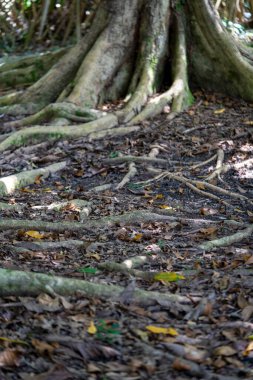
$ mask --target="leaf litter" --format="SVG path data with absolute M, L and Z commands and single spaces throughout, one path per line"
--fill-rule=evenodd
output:
M 87 280 L 96 283 L 120 285 L 124 290 L 117 299 L 89 297 L 81 292 L 71 296 L 60 296 L 53 292 L 35 297 L 4 297 L 0 303 L 0 377 L 6 379 L 162 379 L 215 378 L 219 380 L 248 379 L 253 377 L 253 295 L 253 250 L 252 235 L 226 245 L 215 246 L 211 249 L 200 249 L 201 244 L 235 234 L 253 221 L 252 150 L 252 105 L 218 96 L 196 93 L 197 103 L 169 122 L 166 113 L 144 125 L 140 131 L 126 137 L 91 142 L 84 139 L 70 141 L 48 142 L 3 153 L 0 161 L 2 176 L 67 159 L 69 163 L 65 169 L 46 178 L 38 177 L 33 185 L 21 189 L 10 196 L 3 196 L 1 201 L 11 207 L 1 208 L 1 217 L 6 218 L 44 220 L 50 222 L 74 221 L 78 222 L 121 214 L 121 220 L 88 230 L 56 232 L 38 231 L 34 229 L 9 230 L 1 231 L 1 267 L 8 269 L 16 269 Z M 136 289 L 186 296 L 187 304 L 158 300 L 137 304 L 134 295 Z M 124 212 L 148 211 L 173 216 L 173 221 L 124 221 Z M 135 162 L 136 173 L 124 186 L 117 189 L 130 167 L 125 157 L 143 157 Z M 224 154 L 219 164 L 218 156 L 221 150 Z M 83 200 L 85 204 L 76 204 L 74 200 Z M 216 193 L 217 186 L 226 191 Z M 153 161 L 145 162 L 145 157 L 150 157 Z M 207 196 L 207 192 L 218 197 Z M 232 196 L 238 194 L 248 198 Z M 121 158 L 121 162 L 112 161 Z

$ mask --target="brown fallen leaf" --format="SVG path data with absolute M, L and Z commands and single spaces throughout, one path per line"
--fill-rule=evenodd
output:
M 252 318 L 253 312 L 253 305 L 247 305 L 242 311 L 242 316 L 244 321 L 246 321 L 250 320 L 251 316 Z
M 47 355 L 51 356 L 54 350 L 59 347 L 58 343 L 54 343 L 50 344 L 46 342 L 41 341 L 37 339 L 32 339 L 32 344 L 35 348 L 37 352 L 41 355 Z
M 223 345 L 223 346 L 218 347 L 214 350 L 213 354 L 216 356 L 232 356 L 238 353 L 237 352 L 234 348 L 231 348 L 233 347 L 227 345 Z
M 15 367 L 19 366 L 19 364 L 21 357 L 22 353 L 20 350 L 16 349 L 11 349 L 9 348 L 1 352 L 0 353 L 0 367 Z

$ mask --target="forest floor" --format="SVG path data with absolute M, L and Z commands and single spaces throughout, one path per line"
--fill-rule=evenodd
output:
M 86 280 L 95 283 L 119 285 L 125 290 L 118 297 L 92 297 L 80 292 L 73 296 L 65 296 L 41 294 L 37 297 L 6 297 L 0 299 L 0 379 L 46 380 L 53 379 L 126 380 L 149 379 L 210 379 L 225 380 L 253 378 L 253 234 L 238 238 L 237 232 L 253 225 L 253 105 L 219 96 L 197 93 L 194 106 L 169 121 L 166 113 L 151 122 L 144 122 L 139 132 L 124 137 L 91 141 L 82 138 L 70 141 L 46 142 L 5 152 L 0 157 L 1 177 L 67 159 L 67 167 L 45 179 L 39 176 L 33 184 L 0 199 L 13 207 L 1 211 L 1 218 L 40 220 L 58 223 L 65 221 L 85 223 L 92 220 L 115 215 L 119 216 L 116 222 L 110 222 L 76 232 L 67 231 L 60 233 L 22 229 L 1 231 L 0 263 L 2 268 L 23 270 Z M 134 294 L 136 288 L 176 297 L 169 302 L 159 298 L 136 302 Z M 151 212 L 151 218 L 125 218 L 126 213 Z M 215 240 L 232 235 L 236 237 L 225 246 L 215 246 Z M 207 187 L 203 183 L 209 175 L 209 183 L 219 186 L 225 193 Z M 135 175 L 124 186 L 121 182 L 130 169 Z M 206 249 L 200 245 L 213 240 L 214 245 Z M 222 171 L 216 170 L 218 152 Z M 128 156 L 143 158 L 125 161 Z M 159 215 L 170 216 L 165 220 L 159 219 Z

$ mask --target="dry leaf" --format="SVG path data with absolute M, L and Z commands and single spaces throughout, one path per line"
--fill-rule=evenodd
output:
M 252 350 L 253 352 L 253 341 L 251 341 L 246 348 L 243 353 L 244 356 L 248 356 L 249 355 Z
M 37 339 L 32 339 L 32 344 L 40 355 L 44 355 L 46 354 L 50 356 L 53 352 L 58 346 L 58 344 L 57 343 L 51 344 L 49 344 L 46 342 L 41 341 Z
M 215 234 L 216 234 L 217 230 L 217 227 L 213 226 L 212 227 L 204 228 L 200 229 L 200 231 L 203 235 L 207 236 L 211 236 Z
M 23 235 L 34 238 L 35 239 L 42 239 L 46 236 L 45 235 L 38 232 L 38 231 L 31 230 L 24 233 L 26 234 Z
M 91 321 L 89 326 L 87 330 L 88 333 L 92 335 L 96 334 L 97 330 L 97 329 L 93 321 Z
M 173 272 L 161 272 L 156 274 L 155 274 L 153 278 L 156 282 L 157 281 L 175 282 L 179 280 L 184 280 L 185 278 L 184 276 L 177 274 L 179 273 Z
M 245 307 L 242 311 L 242 316 L 244 321 L 246 321 L 250 320 L 251 316 L 252 318 L 253 312 L 253 305 L 249 305 Z
M 1 352 L 0 353 L 0 367 L 9 367 L 18 366 L 20 361 L 21 353 L 19 350 L 15 349 L 7 349 Z
M 205 190 L 206 189 L 204 184 L 200 182 L 197 182 L 195 185 L 198 189 L 203 190 Z
M 226 108 L 222 108 L 222 109 L 215 110 L 214 113 L 215 114 L 220 114 L 224 113 L 225 109 Z
M 231 356 L 236 354 L 238 352 L 235 349 L 230 346 L 224 345 L 219 347 L 214 350 L 214 355 L 217 356 Z
M 155 334 L 161 334 L 173 336 L 177 336 L 178 334 L 178 333 L 175 329 L 170 327 L 168 328 L 159 327 L 151 325 L 147 326 L 146 325 L 146 329 L 151 332 Z

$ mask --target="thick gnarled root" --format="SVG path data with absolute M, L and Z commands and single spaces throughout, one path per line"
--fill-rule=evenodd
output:
M 24 126 L 33 125 L 49 121 L 50 119 L 57 118 L 64 118 L 70 121 L 76 122 L 80 122 L 84 123 L 89 122 L 98 118 L 98 117 L 105 116 L 105 113 L 94 110 L 90 110 L 76 106 L 70 103 L 55 103 L 47 106 L 38 112 L 34 114 L 19 120 L 4 123 L 4 128 L 15 128 Z
M 23 129 L 19 131 L 13 133 L 3 141 L 0 144 L 0 152 L 10 148 L 14 149 L 15 148 L 32 142 L 33 143 L 46 140 L 45 139 L 53 141 L 63 138 L 70 138 L 70 139 L 87 136 L 93 133 L 112 128 L 118 125 L 118 121 L 117 117 L 112 114 L 105 115 L 106 116 L 94 121 L 85 124 L 64 126 L 59 125 L 41 126 L 36 126 L 28 128 Z
M 16 190 L 23 187 L 34 183 L 37 177 L 42 177 L 46 178 L 51 174 L 63 169 L 66 167 L 66 162 L 60 162 L 51 165 L 47 167 L 38 169 L 30 170 L 22 172 L 12 175 L 6 177 L 0 178 L 0 195 L 5 195 L 13 193 Z

